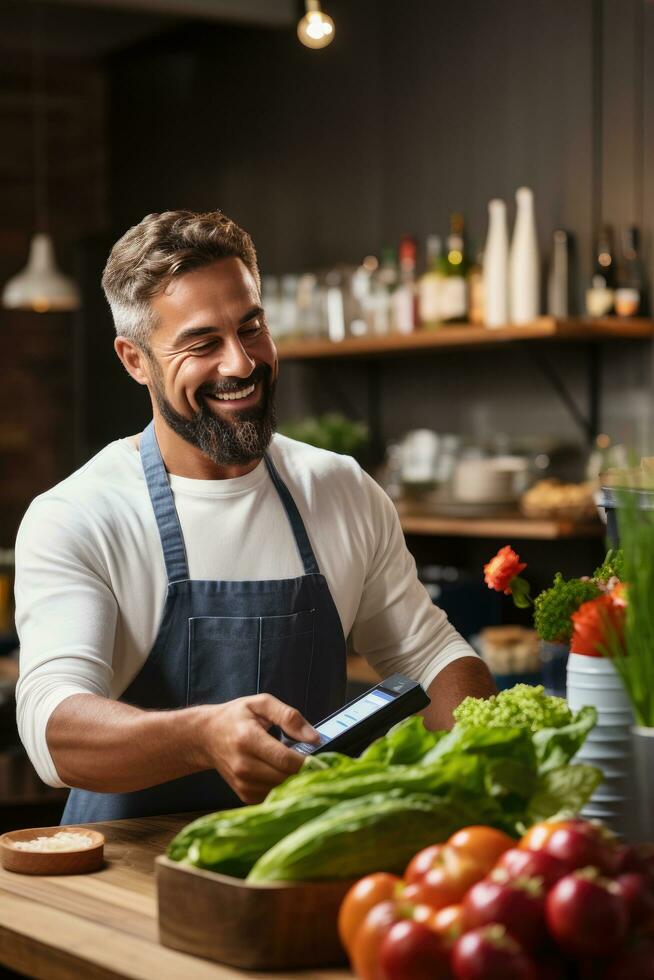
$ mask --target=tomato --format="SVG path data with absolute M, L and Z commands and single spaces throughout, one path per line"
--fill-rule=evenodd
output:
M 496 872 L 472 887 L 463 899 L 463 913 L 466 929 L 472 929 L 497 923 L 505 927 L 506 931 L 527 951 L 532 951 L 541 945 L 546 938 L 545 917 L 545 899 L 542 884 L 538 879 L 521 879 L 510 880 L 501 872 Z
M 436 864 L 420 878 L 407 886 L 404 893 L 407 901 L 427 904 L 439 909 L 449 905 L 459 903 L 466 891 L 484 876 L 483 868 L 462 850 L 452 847 L 447 843 L 440 852 Z
M 379 955 L 380 976 L 385 980 L 439 980 L 451 977 L 449 966 L 449 956 L 439 937 L 425 925 L 415 921 L 406 920 L 394 924 L 385 936 L 380 946 Z
M 425 924 L 439 935 L 449 949 L 465 930 L 464 923 L 463 906 L 459 904 L 446 906 L 433 912 L 431 916 Z
M 620 874 L 628 872 L 644 873 L 650 880 L 652 887 L 654 887 L 654 844 L 645 844 L 623 845 L 618 848 L 617 866 L 615 873 Z
M 435 844 L 427 847 L 418 852 L 410 862 L 405 871 L 404 878 L 407 883 L 411 883 L 420 879 L 435 865 L 439 862 L 445 844 Z
M 537 975 L 533 964 L 517 942 L 508 935 L 501 925 L 493 925 L 471 931 L 463 935 L 455 944 L 452 954 L 452 966 L 457 980 L 536 980 Z
M 519 849 L 534 851 L 541 851 L 549 838 L 556 829 L 569 825 L 570 821 L 543 821 L 532 826 L 521 839 L 517 845 Z
M 398 876 L 382 872 L 368 875 L 355 883 L 348 891 L 340 906 L 338 917 L 338 930 L 341 941 L 346 951 L 350 953 L 353 940 L 358 929 L 369 910 L 374 906 L 385 900 L 398 897 L 402 887 L 402 881 Z
M 508 835 L 494 828 L 486 826 L 470 826 L 457 832 L 449 838 L 447 845 L 456 849 L 464 851 L 466 855 L 474 860 L 484 868 L 484 874 L 488 874 L 502 853 L 515 846 L 516 842 Z
M 654 889 L 650 883 L 649 878 L 644 875 L 633 872 L 628 872 L 618 876 L 616 882 L 627 905 L 631 927 L 639 931 L 646 932 L 654 931 Z
M 380 902 L 368 911 L 356 932 L 349 951 L 351 963 L 354 971 L 362 980 L 380 980 L 379 953 L 381 945 L 391 926 L 398 922 L 411 920 L 422 923 L 427 922 L 434 911 L 426 906 L 413 905 L 401 899 L 394 899 Z
M 609 961 L 604 976 L 604 980 L 654 980 L 654 939 L 647 937 L 638 937 L 622 949 Z
M 531 851 L 512 848 L 501 855 L 494 869 L 505 871 L 511 879 L 522 877 L 540 877 L 546 891 L 569 870 L 566 864 L 545 851 Z
M 564 951 L 576 957 L 601 957 L 612 953 L 618 949 L 626 936 L 629 918 L 627 904 L 617 884 L 601 878 L 595 869 L 588 868 L 566 876 L 553 886 L 546 898 L 546 920 L 551 935 Z

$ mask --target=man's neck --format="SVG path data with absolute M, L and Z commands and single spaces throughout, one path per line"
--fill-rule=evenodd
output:
M 154 422 L 156 435 L 165 468 L 169 474 L 196 480 L 216 480 L 229 479 L 243 476 L 252 471 L 259 463 L 258 458 L 245 464 L 217 464 L 210 459 L 199 449 L 189 443 L 167 426 L 159 415 L 155 413 Z

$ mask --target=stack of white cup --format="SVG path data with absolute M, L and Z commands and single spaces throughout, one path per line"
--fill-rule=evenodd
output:
M 582 816 L 588 819 L 599 819 L 621 837 L 628 840 L 634 838 L 638 807 L 635 796 L 636 784 L 634 775 L 631 730 L 634 720 L 633 712 L 622 682 L 610 659 L 571 653 L 568 659 L 567 674 L 567 698 L 570 709 L 576 711 L 587 704 L 597 708 L 598 718 L 596 726 L 590 733 L 574 761 L 595 766 L 603 772 L 605 778 L 582 811 Z

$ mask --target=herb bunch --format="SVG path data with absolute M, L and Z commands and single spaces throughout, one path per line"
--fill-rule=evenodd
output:
M 558 643 L 569 643 L 573 627 L 571 616 L 585 602 L 592 600 L 602 593 L 595 580 L 575 578 L 566 580 L 560 572 L 555 575 L 553 586 L 538 595 L 534 601 L 534 626 L 539 636 L 546 641 Z

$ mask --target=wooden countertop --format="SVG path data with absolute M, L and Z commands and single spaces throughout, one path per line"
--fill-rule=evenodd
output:
M 134 980 L 226 980 L 248 977 L 270 979 L 270 973 L 242 971 L 174 951 L 159 944 L 154 858 L 164 851 L 172 836 L 196 815 L 189 814 L 108 822 L 88 825 L 106 835 L 105 868 L 92 874 L 54 877 L 23 876 L 0 869 L 0 964 L 40 980 L 108 980 L 113 977 Z M 293 980 L 339 980 L 351 976 L 347 970 L 294 971 Z

